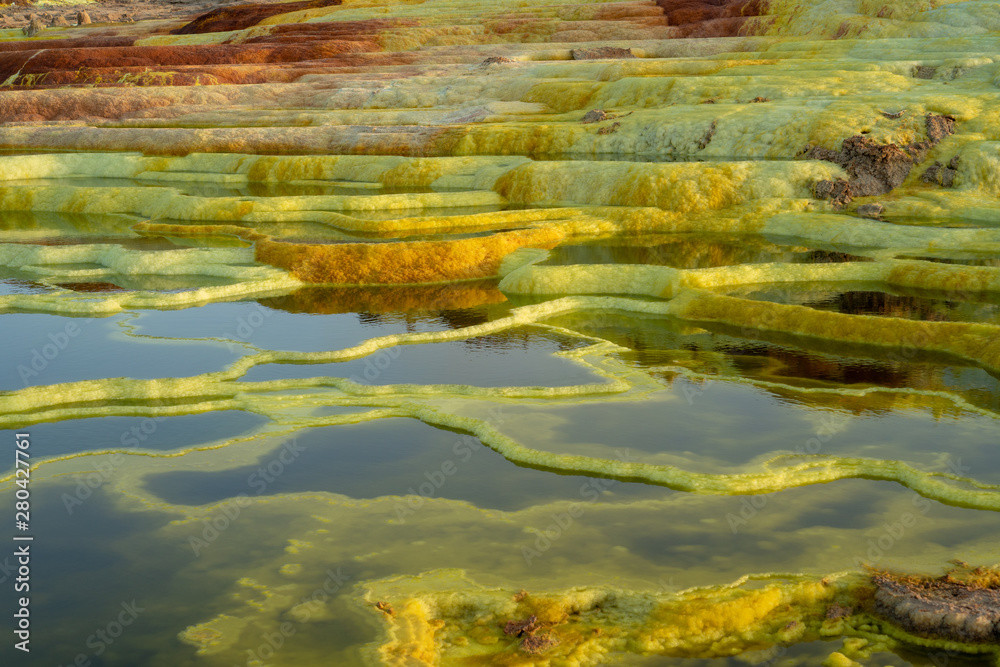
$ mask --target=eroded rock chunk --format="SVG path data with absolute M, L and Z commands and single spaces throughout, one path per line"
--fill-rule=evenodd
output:
M 630 112 L 623 114 L 609 114 L 602 109 L 594 109 L 586 113 L 581 120 L 582 124 L 596 123 L 608 120 L 614 120 L 631 115 L 634 112 Z M 609 132 L 601 130 L 600 133 L 605 134 Z M 620 126 L 620 123 L 615 123 L 614 126 Z
M 934 145 L 947 136 L 953 134 L 955 130 L 955 118 L 945 115 L 940 116 L 931 114 L 927 114 L 925 121 L 927 134 L 928 138 Z
M 816 184 L 814 191 L 817 198 L 831 197 L 835 208 L 843 207 L 854 197 L 888 194 L 905 180 L 913 166 L 923 161 L 928 151 L 944 138 L 954 132 L 954 117 L 929 114 L 925 118 L 928 140 L 902 146 L 895 144 L 878 144 L 862 134 L 845 139 L 839 151 L 818 147 L 808 147 L 804 153 L 805 157 L 833 162 L 843 167 L 850 177 L 848 181 L 837 181 L 832 188 L 823 181 Z M 936 178 L 936 170 L 930 178 Z
M 939 182 L 940 177 L 940 173 L 943 167 L 942 163 L 936 161 L 936 162 L 929 167 L 927 169 L 922 176 L 921 180 L 928 183 Z
M 829 180 L 822 180 L 817 182 L 814 187 L 814 194 L 817 199 L 831 199 L 835 208 L 841 208 L 852 201 L 851 187 L 850 183 L 842 178 L 835 181 Z
M 817 182 L 814 186 L 814 196 L 818 199 L 826 199 L 831 196 L 834 188 L 834 181 L 825 179 Z
M 37 17 L 33 17 L 27 26 L 22 29 L 23 34 L 30 38 L 35 36 L 46 28 L 43 21 Z
M 858 206 L 856 213 L 861 217 L 869 218 L 879 220 L 884 209 L 882 204 L 875 202 Z
M 511 636 L 520 636 L 524 634 L 530 635 L 537 631 L 540 626 L 537 621 L 537 616 L 533 615 L 522 621 L 507 621 L 503 630 L 504 634 Z
M 501 56 L 493 56 L 487 58 L 480 63 L 479 68 L 482 69 L 487 69 L 491 67 L 514 63 L 516 61 L 512 58 Z
M 901 575 L 885 572 L 877 572 L 872 575 L 872 581 L 876 585 L 875 610 L 877 614 L 908 631 L 919 635 L 936 637 L 967 643 L 990 643 L 1000 641 L 1000 584 L 995 577 L 976 576 L 956 578 L 949 573 L 937 579 Z
M 947 166 L 937 161 L 927 169 L 921 177 L 921 181 L 928 183 L 935 183 L 944 187 L 953 187 L 955 178 L 957 174 L 957 168 L 959 160 L 959 156 L 955 156 L 949 162 Z
M 867 196 L 887 193 L 903 182 L 913 165 L 912 156 L 895 144 L 881 145 L 877 144 L 864 135 L 856 135 L 844 140 L 841 151 L 832 151 L 828 149 L 816 148 L 809 152 L 808 157 L 834 162 L 844 168 L 850 176 L 851 194 L 855 196 Z
M 842 208 L 852 201 L 853 196 L 851 183 L 843 179 L 837 179 L 833 184 L 831 195 L 831 201 L 834 207 L 838 209 Z
M 541 654 L 559 643 L 559 639 L 550 633 L 542 635 L 531 635 L 524 638 L 520 646 L 521 651 L 531 654 Z

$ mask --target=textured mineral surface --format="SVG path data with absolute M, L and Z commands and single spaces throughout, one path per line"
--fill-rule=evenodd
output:
M 0 10 L 0 323 L 9 351 L 0 388 L 0 429 L 34 433 L 32 481 L 50 529 L 46 549 L 74 566 L 52 567 L 38 608 L 63 630 L 34 654 L 54 665 L 105 653 L 106 665 L 654 665 L 1000 665 L 1000 613 L 994 572 L 1000 503 L 1000 51 L 1000 13 L 991 1 L 743 0 L 496 0 L 303 0 L 284 3 L 15 3 Z M 150 611 L 98 654 L 87 638 L 128 599 Z M 936 577 L 958 555 L 985 567 L 977 576 Z M 0 491 L 13 498 L 17 473 L 5 470 Z

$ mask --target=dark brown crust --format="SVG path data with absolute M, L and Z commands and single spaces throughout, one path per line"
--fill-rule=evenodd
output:
M 905 180 L 914 165 L 922 162 L 928 151 L 946 137 L 954 132 L 955 121 L 953 117 L 928 114 L 925 119 L 928 141 L 911 143 L 905 146 L 893 144 L 879 145 L 863 135 L 856 135 L 845 139 L 839 151 L 818 147 L 809 147 L 804 157 L 833 162 L 843 167 L 849 176 L 849 180 L 819 181 L 814 188 L 815 197 L 822 199 L 830 197 L 835 208 L 843 207 L 855 197 L 873 196 L 889 193 Z
M 171 34 L 197 34 L 238 30 L 248 28 L 271 16 L 316 8 L 340 5 L 343 0 L 305 0 L 300 2 L 269 4 L 247 4 L 222 7 L 203 14 L 181 28 L 174 30 Z
M 765 14 L 766 4 L 760 0 L 657 0 L 656 4 L 663 9 L 669 25 L 680 28 L 678 37 L 729 37 L 744 34 L 748 18 Z
M 912 633 L 923 636 L 948 639 L 965 643 L 995 643 L 1000 641 L 1000 589 L 954 579 L 947 575 L 938 579 L 910 577 L 881 572 L 873 574 L 872 579 L 877 587 L 875 598 L 875 613 Z

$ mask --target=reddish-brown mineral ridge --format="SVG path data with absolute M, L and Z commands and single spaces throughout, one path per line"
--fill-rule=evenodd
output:
M 16 76 L 12 83 L 15 89 L 30 83 L 32 88 L 78 85 L 118 86 L 122 85 L 173 86 L 248 83 L 292 82 L 307 74 L 327 71 L 332 67 L 401 65 L 412 62 L 419 56 L 414 52 L 382 54 L 377 35 L 392 27 L 420 24 L 416 21 L 374 19 L 343 22 L 293 23 L 275 26 L 269 34 L 249 39 L 246 43 L 166 46 L 134 46 L 139 36 L 122 35 L 114 26 L 79 38 L 13 41 L 0 44 L 0 81 Z M 671 37 L 718 37 L 739 35 L 748 18 L 761 14 L 760 0 L 708 2 L 658 0 L 658 8 L 643 4 L 618 3 L 597 12 L 596 20 L 626 21 L 632 24 L 676 27 Z M 210 33 L 246 29 L 279 14 L 338 5 L 342 0 L 310 0 L 292 3 L 235 5 L 212 10 L 169 32 L 178 35 Z M 496 34 L 508 34 L 524 28 L 522 20 L 492 22 L 487 29 Z M 3 115 L 5 120 L 19 120 L 18 116 Z

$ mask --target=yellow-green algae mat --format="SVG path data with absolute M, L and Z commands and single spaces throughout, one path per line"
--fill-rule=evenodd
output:
M 106 547 L 124 561 L 144 552 L 161 577 L 177 577 L 179 618 L 158 628 L 163 655 L 119 653 L 128 641 L 68 640 L 64 661 L 103 655 L 108 664 L 270 665 L 661 664 L 699 659 L 784 665 L 999 664 L 998 645 L 907 631 L 877 614 L 866 564 L 937 576 L 955 559 L 996 565 L 1000 477 L 993 466 L 1000 395 L 1000 22 L 991 3 L 774 3 L 738 38 L 666 40 L 643 32 L 607 35 L 595 12 L 607 3 L 503 3 L 492 10 L 537 28 L 515 34 L 480 30 L 476 2 L 357 3 L 305 11 L 236 33 L 149 37 L 159 43 L 243 42 L 279 23 L 406 19 L 378 35 L 384 49 L 412 54 L 412 64 L 346 74 L 320 67 L 300 83 L 220 86 L 211 94 L 189 88 L 125 88 L 114 91 L 135 114 L 17 120 L 0 127 L 0 144 L 15 151 L 84 151 L 0 156 L 1 326 L 13 339 L 25 316 L 54 318 L 4 366 L 12 379 L 0 397 L 0 424 L 16 433 L 51 424 L 125 418 L 122 438 L 48 456 L 41 440 L 33 444 L 32 486 L 80 523 L 102 497 L 109 516 L 147 517 L 152 528 L 134 533 L 165 553 L 180 547 L 195 558 L 158 561 L 126 531 Z M 232 497 L 199 504 L 166 501 L 146 483 L 160 475 L 295 469 L 297 442 L 317 433 L 343 433 L 349 443 L 380 427 L 377 436 L 405 442 L 428 429 L 444 447 L 436 464 L 403 477 L 397 493 L 255 492 L 267 477 L 248 479 Z M 928 140 L 927 115 L 954 117 L 955 133 L 940 140 L 893 191 L 838 207 L 814 196 L 816 182 L 854 177 L 842 164 L 803 158 L 807 145 L 836 150 L 852 135 L 900 147 Z M 534 341 L 541 335 L 573 343 L 554 353 L 573 381 L 517 382 L 526 369 L 441 383 L 430 365 L 396 383 L 392 366 L 478 341 Z M 274 312 L 357 313 L 405 321 L 412 313 L 479 310 L 478 321 L 390 333 L 309 350 L 265 335 Z M 204 356 L 203 370 L 178 377 L 108 372 L 48 381 L 80 327 L 104 323 L 97 367 L 134 344 L 177 364 L 201 343 L 232 356 Z M 580 477 L 579 492 L 546 495 L 537 487 L 517 486 L 527 504 L 501 507 L 447 494 L 488 448 L 525 470 Z M 193 436 L 165 451 L 142 446 L 169 419 L 228 411 L 257 415 L 265 424 L 240 435 Z M 81 90 L 3 90 L 9 105 L 74 105 Z M 609 44 L 633 49 L 634 59 L 572 61 L 571 48 Z M 184 324 L 229 303 L 251 307 L 213 326 Z M 683 435 L 686 412 L 702 416 L 701 439 Z M 638 442 L 640 425 L 661 433 L 661 450 Z M 920 430 L 940 434 L 937 446 L 909 447 Z M 745 405 L 782 420 L 760 424 L 740 411 Z M 883 219 L 859 217 L 857 206 L 877 202 Z M 263 377 L 269 369 L 304 369 L 305 373 Z M 936 161 L 950 178 L 923 177 Z M 607 119 L 583 122 L 598 107 Z

